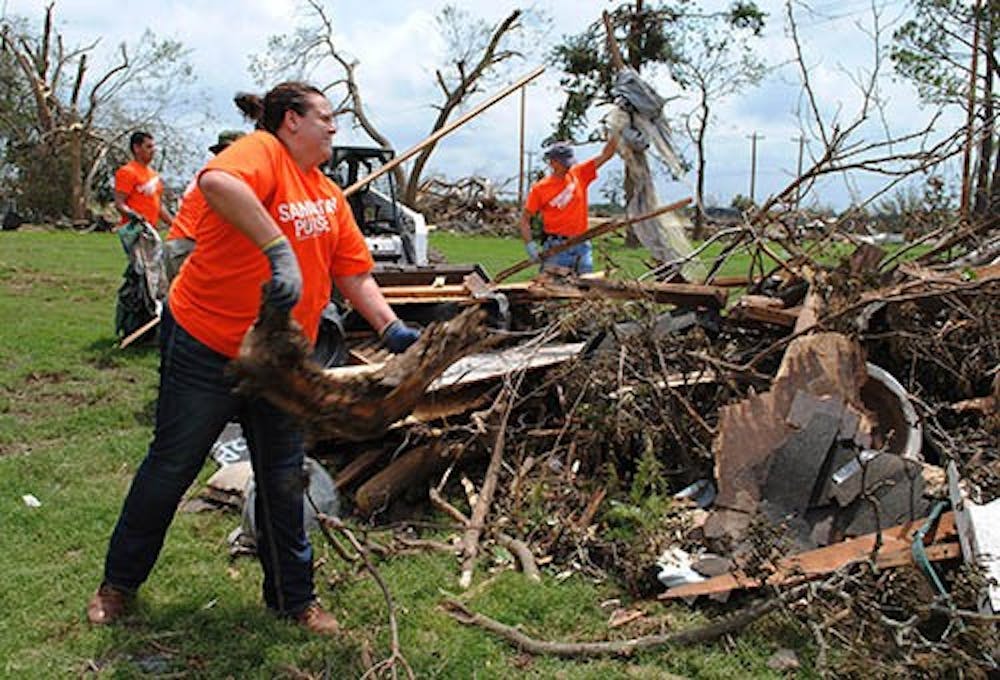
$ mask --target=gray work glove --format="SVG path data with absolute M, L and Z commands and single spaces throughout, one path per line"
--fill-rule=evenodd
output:
M 271 277 L 267 289 L 267 303 L 277 309 L 284 311 L 290 311 L 299 300 L 302 292 L 302 275 L 295 255 L 288 240 L 285 236 L 281 236 L 264 246 L 263 251 L 269 261 L 271 269 Z
M 533 240 L 525 243 L 525 249 L 527 253 L 529 258 L 534 262 L 540 262 L 540 249 L 537 243 Z
M 399 319 L 395 319 L 384 327 L 380 334 L 383 343 L 389 351 L 395 354 L 399 354 L 403 352 L 419 338 L 420 332 L 416 329 L 407 326 L 404 322 Z

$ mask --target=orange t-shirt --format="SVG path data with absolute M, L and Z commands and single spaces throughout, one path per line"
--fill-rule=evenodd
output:
M 197 185 L 196 178 L 186 188 L 181 200 L 180 206 L 171 224 L 165 240 L 184 238 L 195 240 L 194 228 L 200 219 L 203 212 L 209 209 L 206 200 Z
M 342 191 L 317 169 L 303 173 L 277 137 L 265 131 L 257 131 L 238 140 L 214 158 L 200 172 L 222 170 L 246 182 L 287 237 L 298 260 L 303 279 L 302 297 L 291 312 L 311 341 L 315 341 L 322 311 L 330 300 L 333 277 L 367 273 L 375 265 Z M 171 287 L 169 305 L 174 318 L 189 333 L 216 352 L 235 358 L 244 335 L 257 317 L 261 300 L 261 285 L 270 278 L 270 266 L 264 253 L 244 234 L 209 209 L 204 211 L 194 228 L 198 243 Z
M 161 197 L 164 187 L 162 180 L 153 169 L 133 159 L 118 169 L 115 174 L 114 191 L 125 195 L 125 204 L 138 213 L 155 228 L 159 219 Z M 123 216 L 120 223 L 124 224 L 129 220 Z
M 540 212 L 542 217 L 544 233 L 568 237 L 583 233 L 587 228 L 588 203 L 587 192 L 589 185 L 597 177 L 596 164 L 592 159 L 571 167 L 563 178 L 550 175 L 537 182 L 531 187 L 525 206 L 526 210 L 532 214 Z

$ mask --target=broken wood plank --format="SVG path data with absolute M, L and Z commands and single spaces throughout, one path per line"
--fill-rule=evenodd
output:
M 582 342 L 535 346 L 520 345 L 497 352 L 480 352 L 460 359 L 444 370 L 440 376 L 428 386 L 427 391 L 432 392 L 460 385 L 464 385 L 496 379 L 517 371 L 541 368 L 562 363 L 578 355 L 586 344 Z M 359 366 L 344 366 L 327 369 L 323 372 L 335 379 L 344 379 L 376 373 L 384 367 L 383 362 Z
M 786 309 L 781 306 L 781 301 L 773 298 L 763 298 L 772 301 L 777 304 L 767 304 L 759 303 L 754 299 L 761 296 L 745 296 L 740 298 L 728 313 L 727 318 L 739 321 L 751 321 L 776 325 L 788 328 L 794 328 L 799 315 L 799 309 Z
M 725 305 L 728 293 L 727 289 L 712 285 L 677 283 L 641 283 L 629 281 L 616 281 L 598 278 L 580 278 L 555 280 L 543 278 L 527 282 L 512 283 L 492 286 L 491 291 L 509 296 L 512 302 L 528 302 L 536 300 L 579 299 L 646 299 L 662 304 L 671 304 L 684 307 L 706 307 L 718 309 Z M 442 286 L 389 286 L 379 289 L 390 305 L 450 303 L 481 304 L 491 301 L 491 297 L 475 296 L 465 284 L 451 284 Z
M 718 309 L 725 305 L 729 291 L 721 287 L 696 284 L 666 283 L 644 283 L 589 279 L 561 280 L 557 282 L 550 279 L 537 279 L 529 282 L 498 286 L 496 290 L 508 296 L 512 303 L 535 300 L 570 299 L 645 299 L 662 304 L 671 304 L 681 307 L 706 307 Z
M 119 345 L 119 349 L 124 349 L 151 330 L 160 323 L 160 316 L 158 315 L 145 324 L 122 339 Z
M 349 462 L 337 475 L 335 479 L 335 485 L 338 490 L 342 490 L 353 483 L 370 469 L 375 466 L 386 453 L 385 449 L 381 448 L 366 451 Z
M 777 563 L 775 572 L 766 579 L 767 584 L 789 584 L 822 576 L 848 565 L 866 560 L 874 555 L 876 564 L 881 567 L 900 566 L 912 562 L 910 550 L 913 534 L 926 520 L 921 519 L 893 527 L 881 532 L 881 547 L 875 553 L 880 534 L 873 533 L 782 559 Z M 674 599 L 724 593 L 735 589 L 752 588 L 763 585 L 763 581 L 738 570 L 702 582 L 681 585 L 660 594 L 658 599 Z M 933 560 L 951 559 L 960 555 L 960 546 L 953 540 L 957 535 L 954 512 L 947 512 L 942 515 L 932 534 L 928 534 L 927 556 Z
M 358 510 L 365 516 L 370 515 L 386 506 L 408 489 L 420 486 L 433 475 L 445 468 L 456 451 L 455 447 L 442 447 L 438 441 L 427 445 L 415 447 L 406 451 L 359 487 L 355 495 L 355 502 Z

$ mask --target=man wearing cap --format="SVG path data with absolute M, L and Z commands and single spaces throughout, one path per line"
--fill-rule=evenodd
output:
M 590 184 L 597 176 L 597 170 L 613 156 L 617 147 L 617 137 L 610 137 L 597 156 L 578 164 L 574 164 L 574 153 L 572 148 L 564 142 L 557 142 L 548 148 L 543 156 L 551 170 L 550 174 L 537 182 L 530 189 L 519 224 L 520 231 L 528 255 L 537 262 L 540 258 L 540 253 L 586 231 L 587 227 L 588 203 L 587 191 Z M 592 244 L 587 241 L 562 252 L 545 262 L 572 269 L 579 274 L 593 272 Z M 541 215 L 545 239 L 541 249 L 531 236 L 531 217 L 536 214 Z
M 171 223 L 164 245 L 164 266 L 168 282 L 172 281 L 179 271 L 181 266 L 195 246 L 194 225 L 198 223 L 202 213 L 207 209 L 207 204 L 197 185 L 196 180 L 192 180 L 184 191 L 178 213 Z M 209 147 L 210 153 L 217 155 L 233 142 L 243 136 L 243 132 L 236 130 L 225 130 L 218 135 L 217 143 Z

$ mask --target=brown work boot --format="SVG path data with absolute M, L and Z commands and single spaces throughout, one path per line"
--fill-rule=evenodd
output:
M 330 636 L 338 634 L 340 630 L 339 624 L 334 616 L 330 613 L 324 610 L 318 602 L 314 601 L 304 610 L 293 617 L 296 622 L 310 631 L 317 634 Z
M 133 598 L 132 594 L 114 587 L 103 582 L 87 605 L 87 616 L 90 623 L 99 625 L 113 623 L 124 615 Z

